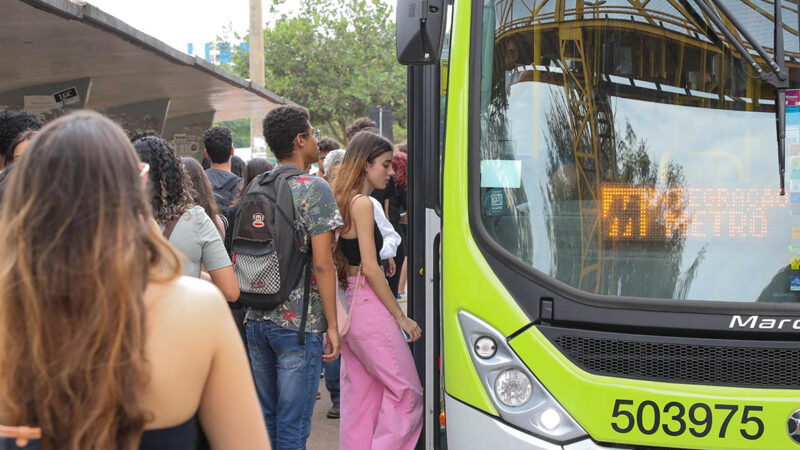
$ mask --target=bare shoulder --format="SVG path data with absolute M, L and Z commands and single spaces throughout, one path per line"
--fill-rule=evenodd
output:
M 371 215 L 374 208 L 373 204 L 370 196 L 362 195 L 354 200 L 352 207 L 354 212 L 358 214 L 359 213 L 367 213 L 367 212 Z
M 159 308 L 168 316 L 178 314 L 184 317 L 209 321 L 219 316 L 221 311 L 228 311 L 227 303 L 219 289 L 210 282 L 192 277 L 182 276 L 162 287 L 161 295 L 156 294 L 152 300 L 159 304 Z

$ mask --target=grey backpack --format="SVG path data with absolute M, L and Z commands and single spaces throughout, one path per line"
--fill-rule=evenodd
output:
M 246 188 L 241 199 L 232 239 L 232 248 L 235 274 L 239 283 L 240 293 L 239 302 L 246 306 L 268 311 L 273 310 L 289 299 L 290 294 L 303 277 L 303 307 L 300 326 L 300 344 L 304 344 L 304 330 L 307 319 L 311 274 L 311 248 L 302 244 L 308 240 L 306 230 L 298 224 L 290 187 L 287 177 L 303 175 L 302 171 L 292 166 L 281 166 L 254 179 Z M 304 246 L 308 248 L 308 252 L 303 251 Z

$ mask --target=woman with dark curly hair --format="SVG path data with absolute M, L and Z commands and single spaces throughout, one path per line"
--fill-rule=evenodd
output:
M 183 165 L 165 140 L 153 136 L 149 136 L 135 141 L 134 146 L 141 160 L 150 166 L 149 176 L 150 200 L 153 215 L 170 243 L 184 255 L 183 271 L 186 276 L 201 277 L 201 266 L 207 271 L 213 283 L 218 287 L 229 302 L 237 301 L 239 294 L 238 283 L 231 263 L 218 230 L 206 213 L 202 206 L 194 206 L 190 193 L 191 182 Z
M 191 157 L 182 157 L 181 161 L 184 166 L 191 181 L 192 186 L 191 195 L 194 203 L 202 207 L 215 224 L 224 242 L 226 238 L 227 219 L 222 215 L 219 212 L 211 185 L 200 163 Z

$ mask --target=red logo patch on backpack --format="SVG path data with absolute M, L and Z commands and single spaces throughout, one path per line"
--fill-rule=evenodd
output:
M 257 213 L 252 216 L 253 221 L 252 222 L 252 226 L 256 228 L 262 228 L 265 226 L 263 214 L 259 213 Z

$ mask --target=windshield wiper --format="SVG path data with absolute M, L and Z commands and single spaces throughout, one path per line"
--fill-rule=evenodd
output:
M 719 16 L 702 0 L 693 0 L 717 28 L 736 49 L 745 61 L 758 73 L 761 80 L 775 87 L 776 124 L 777 130 L 780 185 L 780 195 L 785 195 L 785 119 L 786 115 L 785 102 L 785 92 L 789 85 L 789 75 L 785 62 L 781 0 L 774 0 L 774 40 L 775 60 L 771 57 L 731 13 L 721 0 L 709 0 L 727 19 L 733 27 L 770 67 L 771 72 L 765 71 L 724 24 Z

